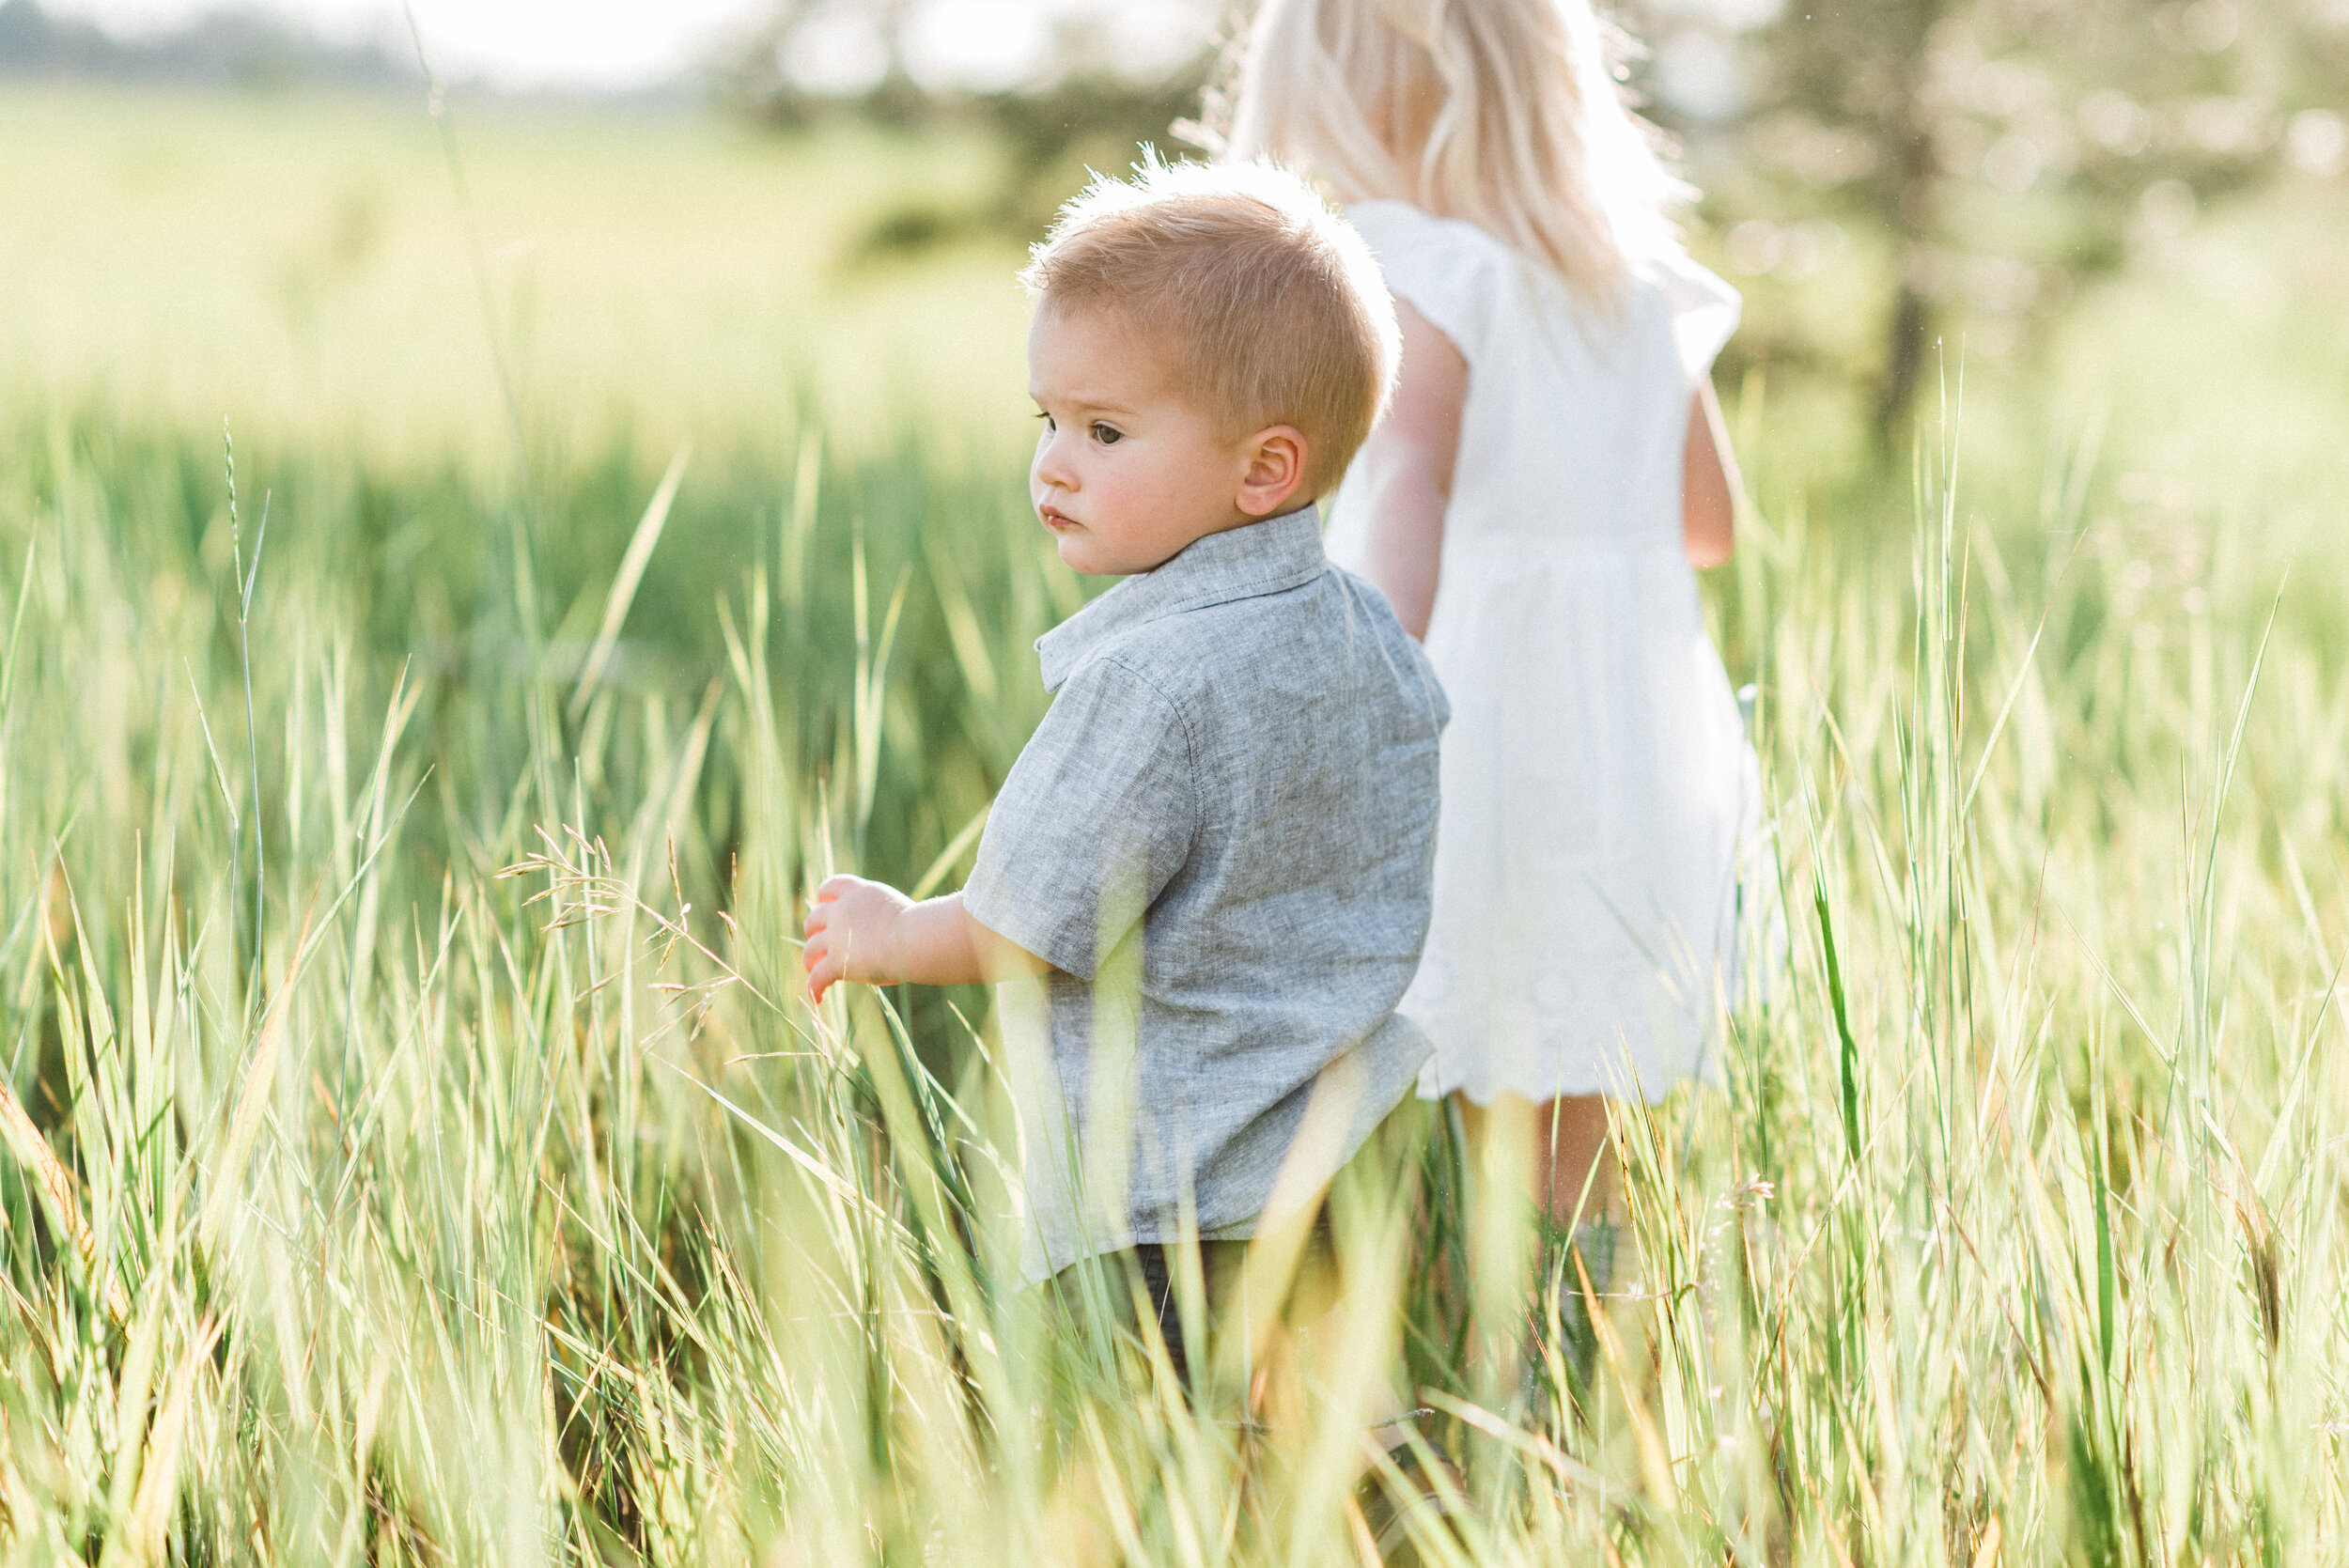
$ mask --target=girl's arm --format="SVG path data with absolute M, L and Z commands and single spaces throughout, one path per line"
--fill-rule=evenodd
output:
M 961 893 L 916 904 L 894 887 L 843 875 L 824 881 L 806 918 L 802 960 L 809 995 L 818 1002 L 831 986 L 842 980 L 879 985 L 905 983 L 943 986 L 1042 974 L 1050 965 L 978 923 L 965 911 Z
M 1392 405 L 1357 456 L 1351 473 L 1362 486 L 1370 519 L 1365 577 L 1385 594 L 1404 629 L 1415 638 L 1424 638 L 1436 594 L 1445 511 L 1451 492 L 1469 371 L 1465 359 L 1443 334 L 1399 297 L 1394 303 L 1402 335 L 1401 367 Z
M 1708 377 L 1700 379 L 1693 397 L 1684 448 L 1683 514 L 1684 550 L 1691 565 L 1701 569 L 1725 565 L 1733 552 L 1735 500 L 1742 487 L 1718 400 Z

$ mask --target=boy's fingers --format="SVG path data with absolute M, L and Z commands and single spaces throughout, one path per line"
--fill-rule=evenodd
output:
M 838 875 L 826 879 L 816 891 L 816 901 L 819 905 L 834 901 L 861 879 L 846 875 Z

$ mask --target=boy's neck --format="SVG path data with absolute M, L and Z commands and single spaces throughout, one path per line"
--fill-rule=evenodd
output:
M 1283 520 L 1313 509 L 1316 506 L 1317 501 L 1310 499 L 1285 506 L 1282 510 L 1260 517 L 1244 516 L 1238 520 L 1206 530 L 1193 536 L 1173 554 L 1158 564 L 1159 567 L 1179 556 L 1201 540 Z

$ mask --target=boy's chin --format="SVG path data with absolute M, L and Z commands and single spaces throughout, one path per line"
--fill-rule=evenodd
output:
M 1103 559 L 1103 554 L 1094 542 L 1078 536 L 1061 536 L 1055 541 L 1060 558 L 1066 567 L 1081 575 L 1128 575 L 1139 568 Z

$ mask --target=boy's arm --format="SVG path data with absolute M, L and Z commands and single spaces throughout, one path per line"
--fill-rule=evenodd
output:
M 824 881 L 806 918 L 802 963 L 811 998 L 819 1002 L 832 985 L 842 980 L 879 985 L 905 983 L 941 986 L 1038 975 L 1051 966 L 980 924 L 964 910 L 962 893 L 916 903 L 892 887 L 845 875 Z

